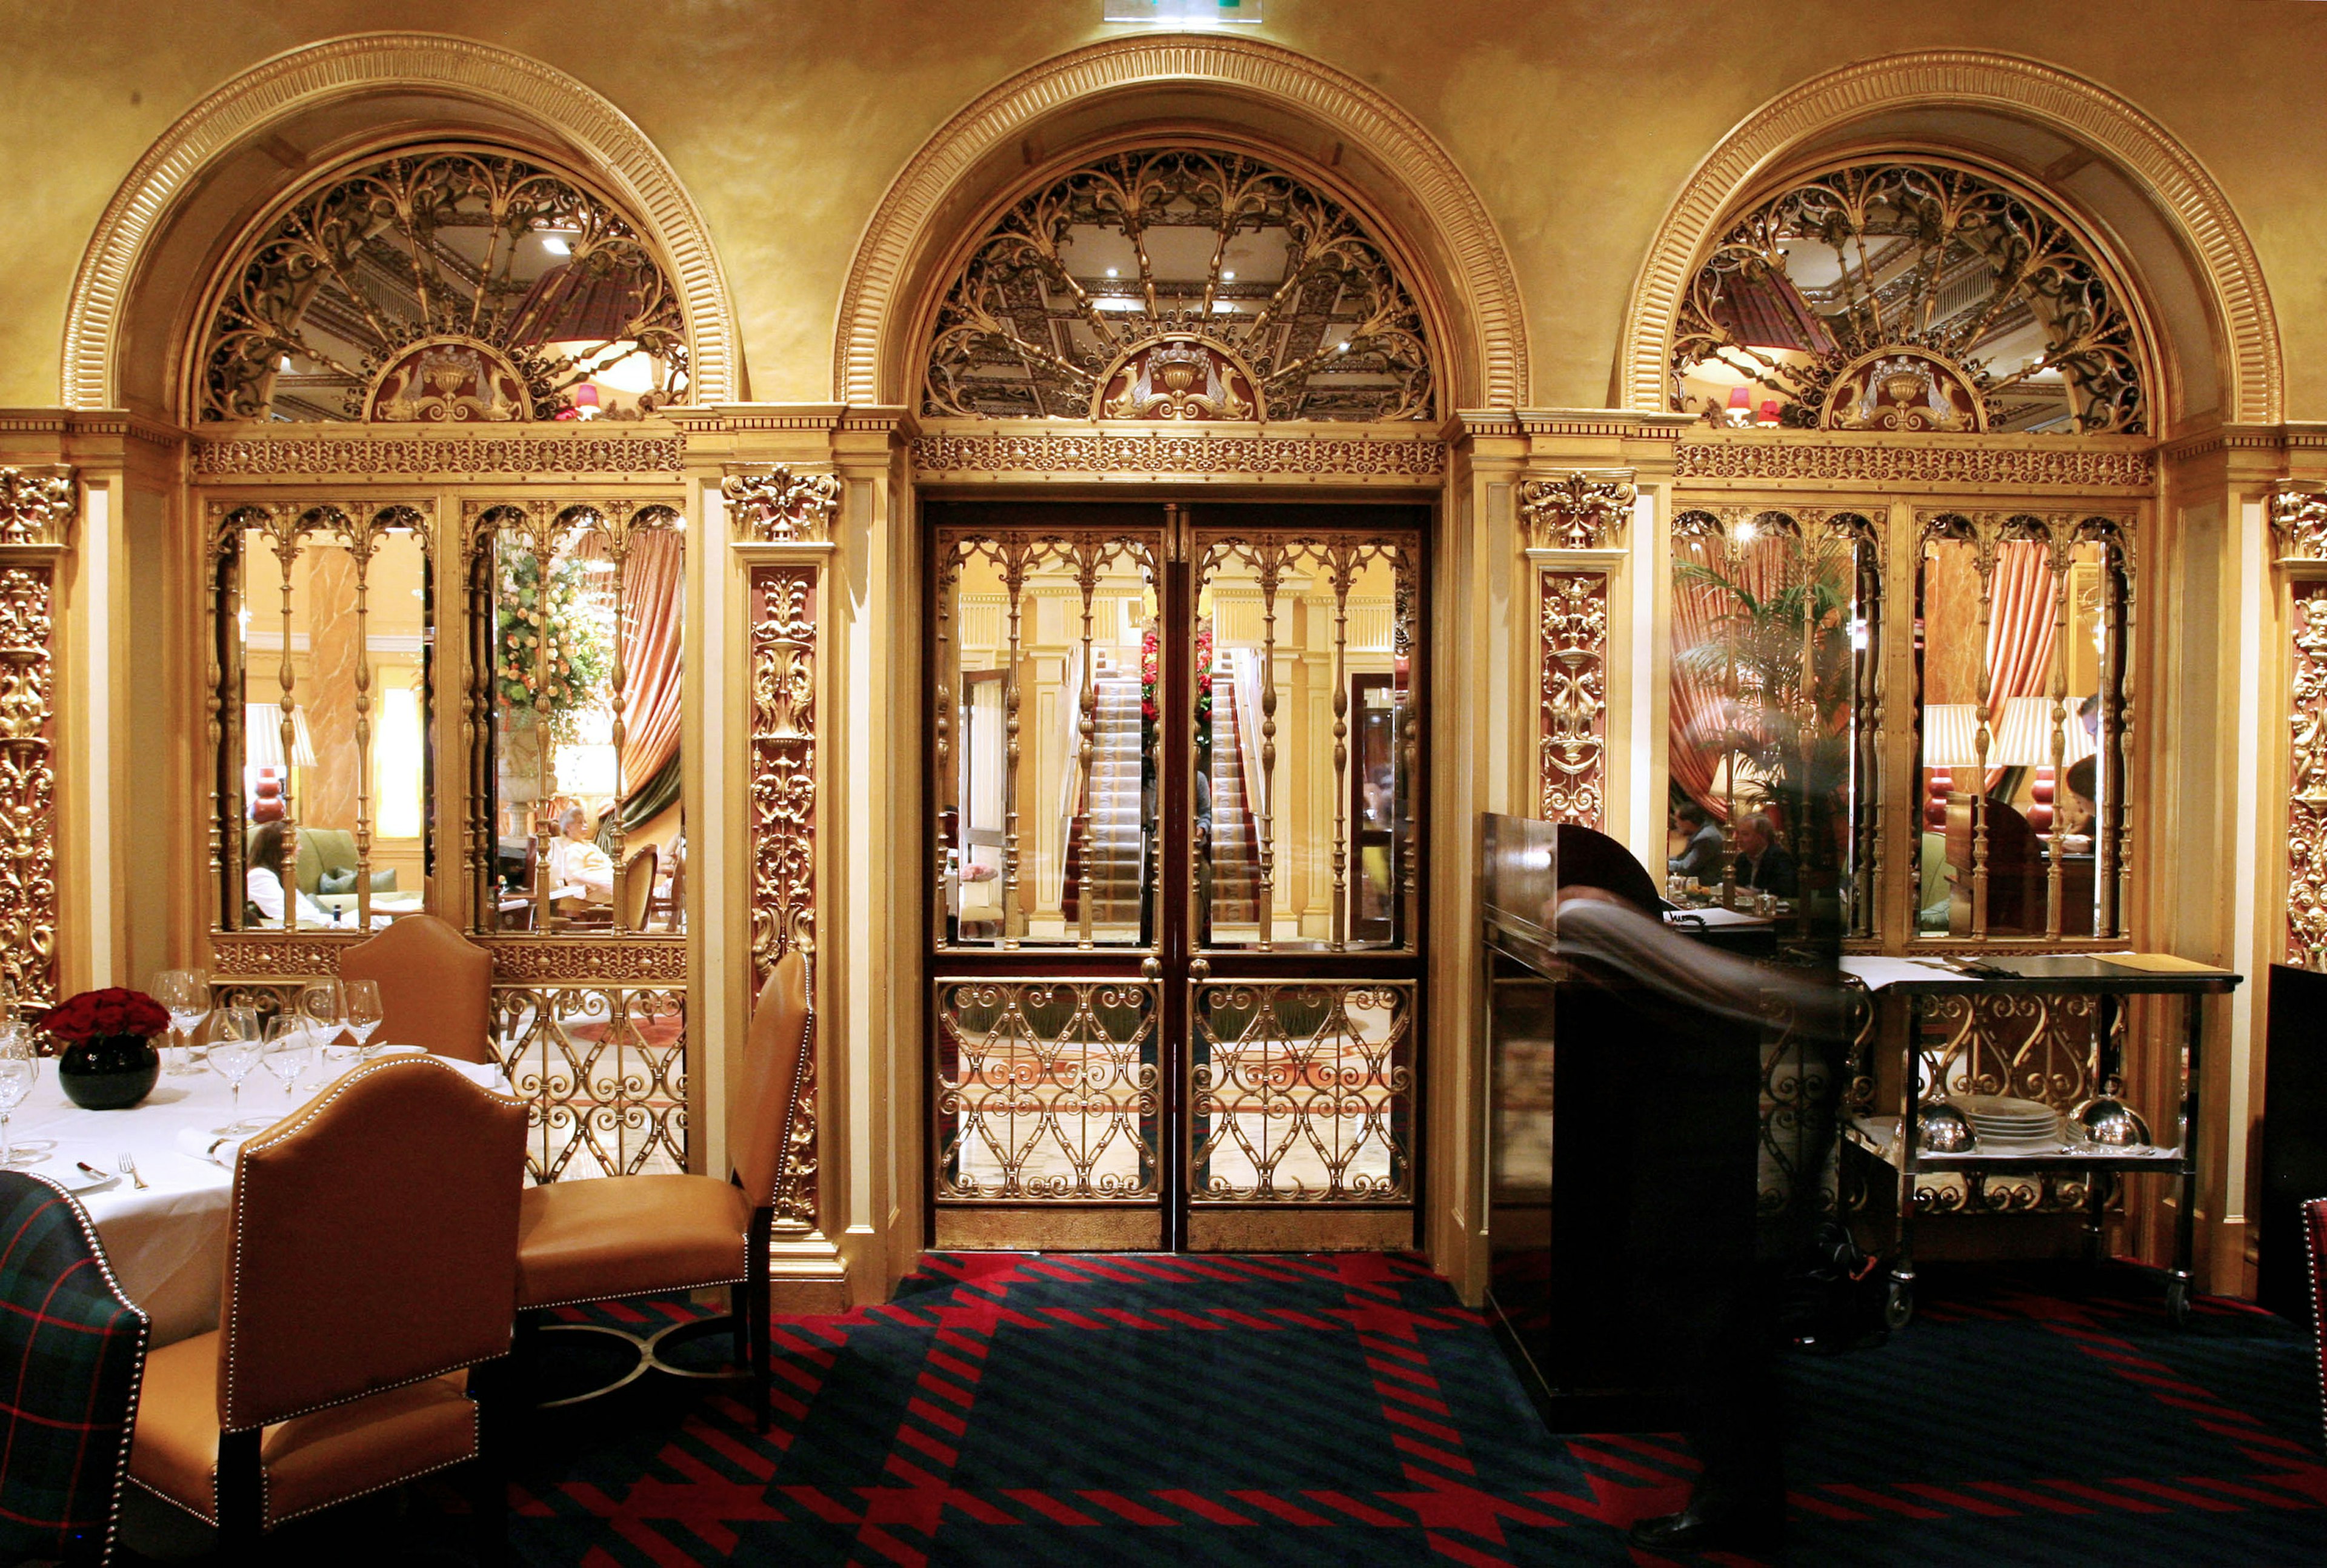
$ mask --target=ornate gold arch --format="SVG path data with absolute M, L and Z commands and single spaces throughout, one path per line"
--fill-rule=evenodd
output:
M 740 354 L 729 292 L 702 216 L 659 152 L 619 108 L 573 77 L 528 57 L 470 40 L 425 33 L 375 33 L 348 36 L 292 50 L 238 75 L 188 110 L 146 152 L 109 201 L 79 269 L 70 294 L 63 346 L 61 402 L 68 408 L 107 408 L 115 405 L 120 327 L 143 254 L 162 230 L 179 201 L 215 163 L 271 126 L 333 100 L 390 89 L 434 90 L 528 115 L 587 155 L 593 173 L 646 226 L 668 261 L 685 303 L 695 369 L 690 400 L 707 405 L 740 397 Z
M 1781 157 L 1820 132 L 1886 111 L 1918 107 L 1976 107 L 2042 126 L 2104 154 L 2147 188 L 2204 278 L 2225 362 L 2227 422 L 2272 424 L 2284 418 L 2281 352 L 2275 318 L 2257 258 L 2227 198 L 2198 159 L 2165 129 L 2124 99 L 2079 76 L 2033 60 L 1991 51 L 1950 50 L 1901 54 L 1856 63 L 1820 75 L 1778 96 L 1741 123 L 1699 163 L 1668 210 L 1633 286 L 1618 367 L 1620 403 L 1630 410 L 1663 412 L 1667 405 L 1668 353 L 1679 302 L 1704 248 L 1733 204 Z
M 908 268 L 927 246 L 950 244 L 953 236 L 929 233 L 930 222 L 961 179 L 986 154 L 1069 105 L 1143 86 L 1185 84 L 1215 86 L 1279 102 L 1329 126 L 1398 178 L 1436 230 L 1456 275 L 1446 279 L 1472 339 L 1460 396 L 1507 409 L 1526 406 L 1529 396 L 1525 320 L 1515 272 L 1485 207 L 1451 157 L 1418 122 L 1367 84 L 1280 45 L 1226 36 L 1177 34 L 1111 40 L 1055 57 L 1004 81 L 962 109 L 923 145 L 892 183 L 860 240 L 841 299 L 836 331 L 834 398 L 859 406 L 904 395 L 883 385 L 885 339 L 909 323 L 915 302 L 899 297 Z

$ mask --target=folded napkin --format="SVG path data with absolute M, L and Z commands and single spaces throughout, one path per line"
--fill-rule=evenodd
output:
M 509 1092 L 500 1069 L 497 1063 L 478 1063 L 442 1057 L 438 1059 L 459 1070 L 481 1086 L 500 1092 Z
M 180 1151 L 198 1159 L 230 1169 L 234 1166 L 239 1147 L 250 1134 L 222 1134 L 204 1129 L 186 1128 L 177 1134 L 175 1142 Z

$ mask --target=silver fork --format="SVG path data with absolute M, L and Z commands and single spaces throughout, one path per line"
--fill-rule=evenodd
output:
M 124 1152 L 118 1157 L 118 1162 L 121 1171 L 131 1179 L 136 1188 L 141 1190 L 148 1189 L 150 1184 L 137 1172 L 135 1162 L 130 1153 Z

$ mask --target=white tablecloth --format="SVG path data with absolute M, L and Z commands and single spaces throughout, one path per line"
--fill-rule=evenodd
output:
M 221 1075 L 162 1076 L 145 1101 L 127 1110 L 89 1111 L 71 1105 L 57 1081 L 54 1060 L 43 1060 L 33 1092 L 9 1118 L 13 1142 L 48 1154 L 30 1169 L 74 1189 L 95 1224 L 122 1289 L 153 1318 L 152 1343 L 158 1347 L 217 1327 L 232 1178 L 232 1150 L 223 1166 L 184 1152 L 180 1134 L 207 1133 L 233 1120 L 231 1086 Z M 304 1074 L 293 1096 L 261 1065 L 245 1080 L 241 1096 L 244 1117 L 278 1119 L 301 1106 L 354 1063 L 335 1061 Z M 122 1153 L 129 1153 L 148 1186 L 143 1190 L 117 1171 Z M 75 1167 L 78 1160 L 106 1172 L 110 1180 L 95 1186 Z M 496 1071 L 455 1062 L 472 1077 L 490 1075 L 493 1087 L 506 1088 Z

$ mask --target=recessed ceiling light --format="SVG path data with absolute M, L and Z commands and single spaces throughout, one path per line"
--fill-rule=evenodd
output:
M 568 238 L 565 235 L 555 232 L 546 232 L 541 235 L 542 247 L 550 254 L 559 256 L 570 256 L 571 249 Z
M 1232 270 L 1223 272 L 1222 275 L 1223 281 L 1235 281 L 1237 274 Z
M 1337 352 L 1346 353 L 1350 350 L 1350 343 L 1345 340 L 1337 346 Z
M 1118 269 L 1115 267 L 1109 267 L 1105 270 L 1105 275 L 1109 278 L 1116 278 L 1118 275 Z

